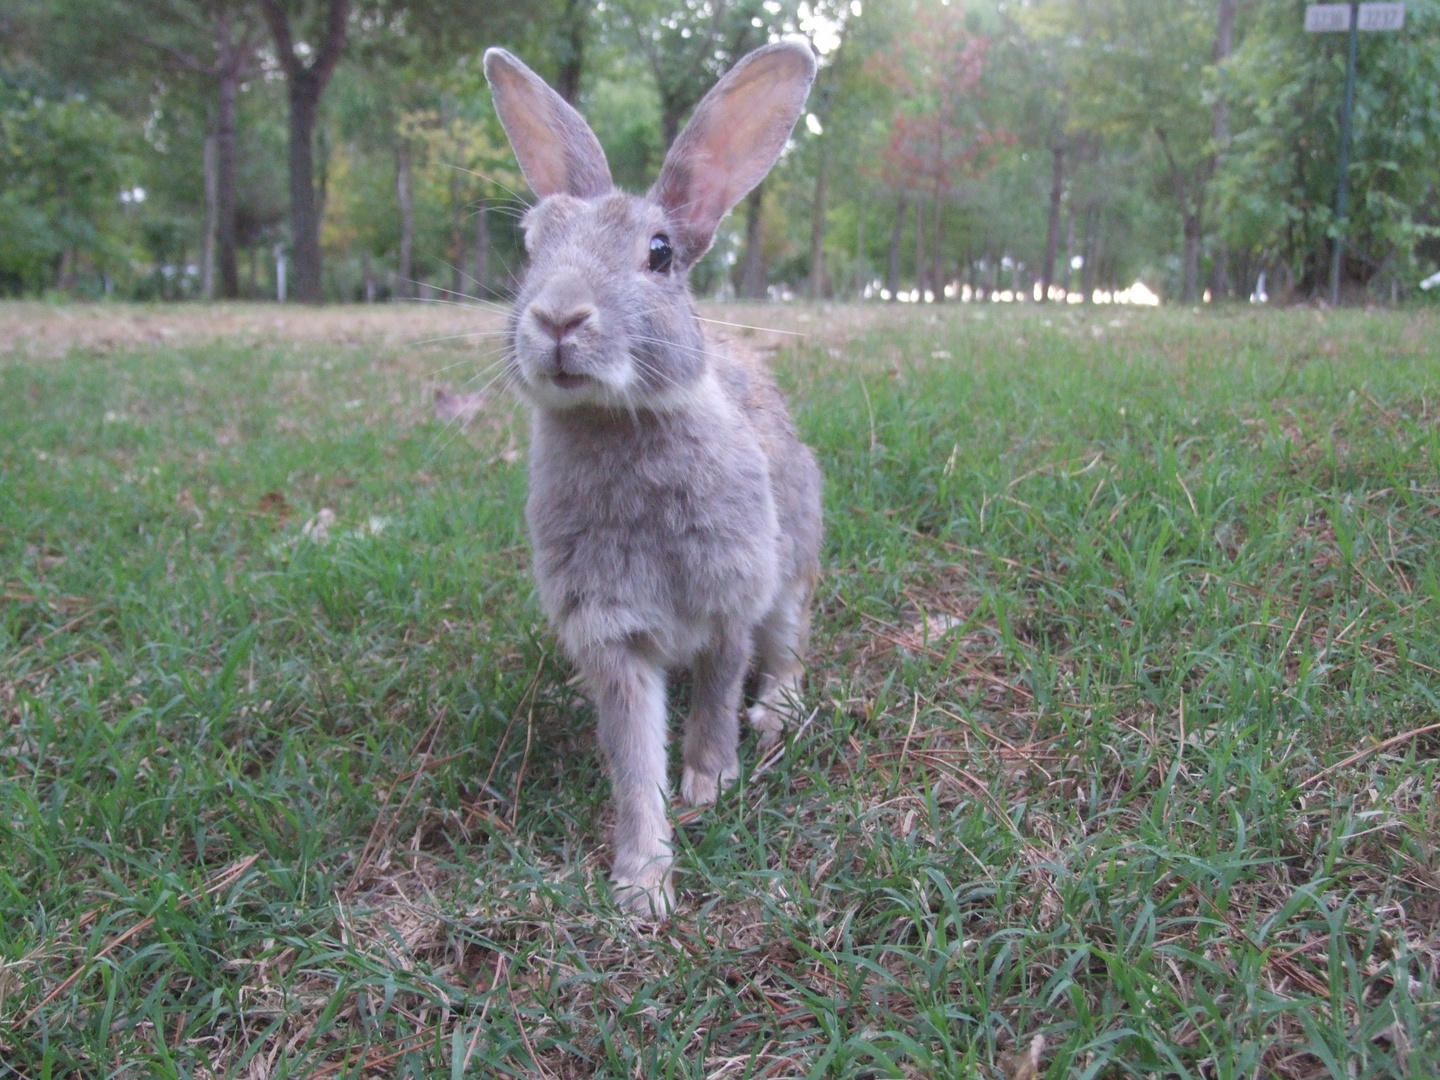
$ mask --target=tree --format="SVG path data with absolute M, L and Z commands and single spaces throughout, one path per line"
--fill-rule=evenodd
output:
M 239 86 L 257 67 L 256 47 L 262 32 L 259 20 L 243 0 L 57 0 L 34 7 L 32 39 L 41 45 L 47 75 L 90 97 L 104 100 L 113 109 L 148 127 L 159 153 L 167 142 L 159 133 L 166 113 L 202 117 L 206 133 L 203 151 L 195 153 L 196 172 L 203 171 L 207 208 L 203 264 L 207 295 L 211 295 L 217 251 L 223 294 L 237 295 L 236 250 L 236 111 Z
M 827 206 L 832 144 L 835 140 L 831 125 L 837 99 L 846 87 L 846 77 L 856 66 L 852 59 L 855 49 L 846 50 L 858 9 L 843 0 L 827 2 L 818 0 L 812 5 L 807 5 L 800 23 L 800 28 L 808 33 L 819 56 L 819 73 L 811 93 L 806 121 L 815 141 L 816 158 L 811 213 L 809 295 L 812 300 L 821 298 L 826 293 L 825 246 Z
M 556 88 L 563 98 L 574 107 L 579 101 L 581 76 L 584 68 L 586 39 L 589 27 L 591 5 L 589 0 L 563 0 L 563 5 L 556 29 L 554 50 L 557 62 Z
M 136 0 L 111 5 L 117 31 L 134 35 L 139 42 L 158 53 L 172 69 L 199 77 L 211 85 L 215 109 L 208 125 L 204 162 L 207 214 L 204 263 L 205 295 L 213 295 L 213 270 L 218 269 L 221 296 L 231 299 L 238 298 L 236 111 L 240 84 L 254 72 L 261 29 L 251 10 L 238 0 Z
M 410 182 L 415 185 L 419 197 L 446 208 L 450 222 L 449 265 L 451 272 L 450 292 L 456 299 L 470 294 L 464 280 L 471 278 L 483 291 L 488 257 L 487 202 L 503 196 L 524 182 L 514 167 L 508 146 L 487 121 L 455 114 L 453 100 L 444 110 L 424 109 L 403 113 L 399 120 L 399 135 L 412 150 Z M 474 274 L 465 272 L 468 234 L 466 229 L 467 211 L 473 207 L 476 215 Z
M 928 288 L 938 297 L 943 295 L 942 245 L 945 210 L 962 176 L 982 170 L 991 147 L 1013 140 L 1007 132 L 990 128 L 975 106 L 989 41 L 966 28 L 964 13 L 957 8 L 943 7 L 919 12 L 916 27 L 897 40 L 892 48 L 871 58 L 875 69 L 902 100 L 891 121 L 891 137 L 883 153 L 881 173 L 885 183 L 909 197 L 916 207 L 917 280 L 922 293 Z M 923 225 L 927 199 L 931 208 L 929 237 Z M 928 241 L 930 253 L 928 264 L 924 252 Z
M 113 273 L 127 252 L 123 205 L 117 200 L 128 164 L 126 130 L 119 117 L 102 105 L 72 95 L 56 100 L 0 80 L 0 293 L 38 292 L 53 281 L 63 289 L 75 289 L 82 265 L 88 261 L 99 274 Z
M 1237 0 L 1218 0 L 1217 24 L 1213 58 L 1218 72 L 1232 54 Z M 1217 164 L 1222 160 L 1230 143 L 1229 120 L 1229 103 L 1222 89 L 1215 93 L 1212 108 L 1212 130 Z M 1223 234 L 1218 237 L 1212 262 L 1211 291 L 1215 299 L 1222 299 L 1229 295 L 1228 255 Z
M 1052 21 L 1055 30 L 1080 40 L 1075 55 L 1074 108 L 1081 125 L 1112 141 L 1148 144 L 1153 148 L 1163 181 L 1180 220 L 1182 236 L 1182 300 L 1198 300 L 1201 256 L 1211 183 L 1217 164 L 1212 111 L 1206 98 L 1213 80 L 1216 30 L 1214 0 L 1177 0 L 1161 6 L 1141 0 L 1075 0 L 1046 5 L 1043 17 Z
M 1345 34 L 1304 34 L 1300 14 L 1288 7 L 1260 7 L 1224 69 L 1231 143 L 1219 173 L 1218 198 L 1225 238 L 1251 278 L 1262 266 L 1270 271 L 1271 294 L 1279 298 L 1292 285 L 1303 296 L 1320 295 L 1326 282 L 1334 230 L 1333 210 L 1338 171 L 1339 116 L 1345 65 Z M 1440 234 L 1440 15 L 1434 4 L 1410 4 L 1403 32 L 1360 35 L 1350 173 L 1352 201 L 1341 290 L 1353 296 L 1375 283 L 1386 296 L 1425 275 L 1415 261 L 1421 245 Z
M 321 254 L 319 237 L 320 219 L 315 190 L 314 139 L 321 98 L 346 45 L 350 0 L 323 0 L 324 21 L 318 49 L 295 37 L 296 16 L 283 0 L 260 0 L 261 8 L 287 83 L 289 114 L 289 192 L 296 298 L 305 303 L 320 303 L 323 298 Z
M 660 96 L 663 146 L 667 149 L 674 140 L 685 117 L 723 73 L 745 54 L 769 40 L 771 34 L 794 28 L 794 3 L 768 0 L 619 0 L 613 5 L 628 25 L 635 46 L 648 63 Z

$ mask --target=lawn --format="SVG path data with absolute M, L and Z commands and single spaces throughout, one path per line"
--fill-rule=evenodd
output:
M 710 316 L 789 332 L 731 331 L 765 342 L 826 474 L 827 536 L 805 710 L 780 755 L 757 761 L 752 737 L 741 749 L 748 775 L 712 809 L 679 813 L 679 911 L 662 929 L 627 922 L 608 898 L 607 807 L 589 712 L 532 596 L 523 523 L 525 418 L 494 391 L 466 427 L 434 419 L 433 391 L 485 384 L 499 317 L 472 309 L 78 308 L 7 305 L 0 320 L 0 1077 L 338 1077 L 1422 1077 L 1440 1075 L 1440 415 L 1440 313 L 1005 307 L 713 307 Z

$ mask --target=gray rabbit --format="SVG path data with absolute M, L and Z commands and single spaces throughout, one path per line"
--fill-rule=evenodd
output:
M 748 54 L 716 84 L 672 147 L 653 187 L 642 199 L 615 190 L 600 143 L 580 115 L 518 59 L 500 48 L 486 52 L 485 70 L 502 123 L 538 202 L 523 219 L 529 263 L 511 316 L 510 378 L 533 410 L 528 516 L 540 599 L 566 653 L 580 671 L 595 706 L 616 809 L 614 883 L 619 902 L 637 914 L 662 916 L 673 906 L 671 828 L 668 818 L 666 672 L 688 666 L 693 674 L 692 711 L 685 726 L 681 796 L 691 804 L 709 803 L 738 776 L 738 721 L 744 684 L 752 663 L 760 681 L 748 719 L 766 748 L 782 735 L 784 711 L 798 696 L 821 538 L 821 475 L 769 373 L 754 357 L 703 334 L 687 286 L 688 271 L 710 247 L 719 221 L 772 167 L 800 114 L 816 71 L 813 52 L 804 42 L 784 41 Z

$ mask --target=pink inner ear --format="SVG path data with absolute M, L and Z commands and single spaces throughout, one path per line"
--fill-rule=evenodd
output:
M 496 109 L 527 182 L 540 198 L 562 193 L 592 198 L 612 190 L 612 182 L 602 148 L 583 118 L 522 62 L 500 49 L 488 50 L 485 62 L 486 76 L 491 85 Z
M 720 219 L 765 176 L 779 155 L 803 107 L 816 66 L 807 45 L 782 44 L 753 52 L 732 69 L 703 100 L 670 152 L 652 194 L 684 228 L 687 260 L 698 258 L 709 245 Z

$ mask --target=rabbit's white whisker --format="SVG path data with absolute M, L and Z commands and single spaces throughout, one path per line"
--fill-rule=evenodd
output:
M 791 331 L 770 327 L 755 326 L 708 318 L 697 315 L 695 317 L 701 322 L 730 327 L 766 332 L 803 338 L 810 336 L 806 333 Z
M 491 374 L 492 370 L 497 372 L 482 389 L 481 393 L 495 382 L 511 375 L 511 363 L 514 357 L 506 353 L 488 365 L 482 370 L 477 372 L 468 379 L 464 385 L 468 385 Z
M 468 273 L 451 263 L 440 260 L 441 265 L 464 278 L 470 282 L 483 288 L 483 284 Z M 451 296 L 458 296 L 482 304 L 486 302 L 480 298 L 461 291 L 445 289 L 444 292 Z
M 414 297 L 406 298 L 405 302 L 450 305 L 489 311 L 500 314 L 508 314 L 508 305 L 504 305 L 488 300 L 436 286 L 431 286 L 451 297 L 460 297 L 460 300 L 437 297 Z M 409 279 L 409 284 L 417 285 L 426 284 L 416 279 Z
M 508 305 L 500 305 L 494 301 L 478 298 L 470 297 L 465 300 L 454 300 L 435 297 L 416 297 L 405 301 L 409 303 L 419 303 L 443 306 L 452 306 L 492 314 L 500 314 L 508 311 Z M 508 331 L 492 331 L 498 333 L 504 333 Z
M 407 346 L 412 347 L 454 340 L 469 339 L 480 337 L 496 337 L 496 332 L 485 331 L 483 332 L 473 332 L 450 335 L 408 342 Z
M 491 176 L 470 168 L 447 162 L 447 167 L 472 175 L 492 184 L 511 195 L 519 202 L 527 206 L 531 205 L 525 198 Z
M 475 358 L 468 357 L 461 360 L 431 370 L 428 377 L 432 378 L 459 367 L 474 363 Z M 488 363 L 472 377 L 479 377 L 489 373 L 489 371 L 499 364 L 505 364 L 506 360 L 503 356 Z M 486 359 L 497 354 L 492 352 L 483 355 L 478 359 Z

